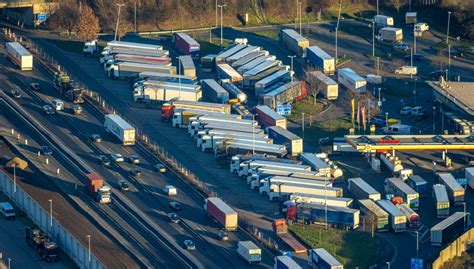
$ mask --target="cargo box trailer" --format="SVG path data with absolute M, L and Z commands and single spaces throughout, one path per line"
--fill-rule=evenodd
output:
M 303 98 L 307 95 L 306 88 L 301 85 L 300 81 L 293 81 L 295 82 L 290 82 L 272 91 L 267 93 L 262 96 L 262 101 L 263 105 L 266 105 L 273 109 L 275 109 L 278 104 L 282 104 L 290 102 L 294 102 Z
M 337 76 L 338 78 L 338 82 L 348 89 L 351 90 L 358 91 L 356 92 L 362 93 L 366 91 L 366 88 L 367 82 L 364 78 L 360 76 L 350 68 L 343 68 L 338 70 Z
M 215 63 L 217 64 L 221 63 L 225 63 L 226 58 L 231 56 L 248 46 L 241 44 L 234 44 L 227 47 L 215 57 Z
M 323 248 L 319 248 L 315 249 L 310 249 L 308 252 L 308 262 L 311 267 L 311 268 L 326 269 L 344 269 L 344 266 L 333 256 L 327 251 Z
M 135 128 L 119 116 L 114 114 L 109 114 L 104 117 L 104 125 L 106 132 L 110 133 L 116 137 L 121 141 L 123 145 L 135 145 L 135 135 L 136 133 Z
M 168 66 L 149 64 L 136 63 L 126 62 L 117 62 L 119 63 L 111 64 L 110 66 L 106 71 L 107 75 L 112 78 L 124 79 L 134 77 L 136 77 L 139 73 L 148 71 L 149 72 L 158 72 L 172 74 L 176 74 L 176 67 L 172 66 Z
M 270 201 L 277 199 L 282 196 L 286 196 L 292 193 L 296 193 L 313 194 L 330 196 L 335 197 L 342 197 L 343 193 L 343 189 L 336 187 L 328 187 L 316 185 L 306 185 L 295 183 L 285 183 L 281 184 L 277 183 L 271 183 L 269 189 L 269 193 L 267 193 Z
M 464 201 L 465 190 L 464 189 L 456 180 L 452 175 L 451 173 L 438 173 L 439 183 L 445 185 L 448 193 L 448 195 L 453 205 L 459 205 L 463 203 Z
M 248 71 L 252 69 L 266 61 L 275 61 L 276 59 L 276 57 L 272 55 L 267 55 L 269 56 L 261 56 L 237 68 L 237 71 L 241 74 L 243 74 Z
M 374 18 L 374 22 L 377 27 L 383 27 L 392 26 L 394 25 L 394 21 L 393 17 L 388 16 L 384 15 L 375 15 Z
M 406 182 L 407 184 L 417 192 L 418 192 L 421 197 L 426 196 L 428 191 L 428 184 L 426 180 L 424 180 L 421 176 L 415 175 L 411 175 L 413 176 L 409 176 Z
M 251 241 L 239 241 L 238 243 L 237 250 L 238 254 L 248 262 L 249 264 L 258 263 L 261 261 L 261 256 L 262 252 L 260 248 L 254 243 Z
M 284 129 L 288 128 L 287 127 L 287 119 L 274 111 L 267 106 L 255 106 L 255 111 L 257 115 L 259 124 L 264 128 L 266 128 L 274 126 L 278 126 Z
M 173 42 L 176 49 L 182 54 L 189 55 L 194 59 L 199 59 L 200 49 L 200 44 L 186 33 L 174 33 L 173 38 Z
M 190 136 L 195 138 L 196 135 L 199 131 L 204 130 L 218 129 L 223 130 L 242 132 L 259 134 L 263 134 L 264 132 L 265 131 L 257 127 L 247 126 L 243 125 L 231 124 L 223 122 L 214 122 L 208 124 L 191 126 L 191 128 L 188 128 L 188 132 Z
M 313 186 L 327 187 L 332 188 L 332 183 L 328 180 L 323 181 L 319 180 L 315 180 L 298 178 L 288 177 L 275 175 L 277 176 L 271 176 L 260 180 L 258 189 L 260 194 L 264 194 L 268 195 L 271 191 L 272 185 L 288 184 L 292 184 L 304 186 L 310 188 Z M 302 194 L 306 194 L 303 191 Z M 328 197 L 334 197 L 333 195 Z
M 105 58 L 104 59 L 103 66 L 104 64 L 104 70 L 106 70 L 113 64 L 120 62 L 126 62 L 137 63 L 150 64 L 166 66 L 171 66 L 171 59 L 167 57 L 158 57 L 148 56 L 138 55 L 120 54 L 116 54 L 111 57 Z
M 196 68 L 191 56 L 187 55 L 185 55 L 179 57 L 180 70 L 179 70 L 181 75 L 189 76 L 192 77 L 196 77 Z
M 384 210 L 389 214 L 389 222 L 391 227 L 394 232 L 402 232 L 406 231 L 407 221 L 405 214 L 404 214 L 393 204 L 390 201 L 386 200 L 378 200 L 376 203 Z
M 333 80 L 319 71 L 313 71 L 311 72 L 307 72 L 306 75 L 306 81 L 310 86 L 315 87 L 316 87 L 319 92 L 329 100 L 336 100 L 338 97 L 338 93 L 339 85 Z
M 307 203 L 324 204 L 341 207 L 352 207 L 353 205 L 353 200 L 352 198 L 342 197 L 335 197 L 324 195 L 307 194 L 301 193 L 293 193 L 289 195 L 289 201 L 291 201 L 294 203 Z
M 119 54 L 132 56 L 130 55 L 141 56 L 150 57 L 165 58 L 169 58 L 169 51 L 165 50 L 140 50 L 136 49 L 120 48 L 115 48 L 111 49 L 102 51 L 99 57 L 99 60 L 100 64 L 103 64 L 109 60 L 114 60 L 115 56 Z
M 267 92 L 266 89 L 279 82 L 287 83 L 291 81 L 293 75 L 292 71 L 283 70 L 275 72 L 271 75 L 260 80 L 256 82 L 254 86 L 255 88 L 255 94 L 256 96 L 260 96 L 265 93 Z
M 293 259 L 287 256 L 277 256 L 273 259 L 275 259 L 275 263 L 274 264 L 273 269 L 302 269 L 302 267 L 296 263 Z
M 220 117 L 232 119 L 239 119 L 242 117 L 239 115 L 233 114 L 229 114 L 214 112 L 198 110 L 191 110 L 187 109 L 187 110 L 178 109 L 178 110 L 174 112 L 172 119 L 172 126 L 178 128 L 187 128 L 191 118 L 198 116 L 203 116 L 205 115 L 215 117 Z
M 191 85 L 195 87 L 180 87 L 174 83 L 166 83 L 160 86 L 156 85 L 148 85 L 140 86 L 134 89 L 133 96 L 135 102 L 143 102 L 160 103 L 178 99 L 179 100 L 183 100 L 192 101 L 196 102 L 200 100 L 202 96 L 202 92 L 199 85 Z
M 326 175 L 324 176 L 330 177 L 331 173 L 331 169 L 330 165 L 323 160 L 316 156 L 315 154 L 311 153 L 302 153 L 300 156 L 300 160 L 304 163 L 310 165 L 314 170 L 319 172 L 322 175 Z
M 253 160 L 264 160 L 268 161 L 284 163 L 301 164 L 302 162 L 296 160 L 275 158 L 258 155 L 247 155 L 249 156 L 243 155 L 237 155 L 232 157 L 230 164 L 230 172 L 233 173 L 237 173 L 238 168 L 239 168 L 241 163 Z
M 354 199 L 370 199 L 374 201 L 377 201 L 381 199 L 381 194 L 378 192 L 371 186 L 361 178 L 352 178 L 348 179 L 348 188 Z
M 266 144 L 244 143 L 226 142 L 218 142 L 214 152 L 216 157 L 216 158 L 220 159 L 224 158 L 228 159 L 232 156 L 238 154 L 249 154 L 253 153 L 260 154 L 265 154 L 269 156 L 282 157 L 286 155 L 287 153 L 286 147 L 282 145 L 272 144 Z
M 299 154 L 303 152 L 303 140 L 302 138 L 287 130 L 279 126 L 272 126 L 267 128 L 267 132 L 270 138 L 272 138 L 275 143 L 285 145 L 290 155 L 294 157 L 299 155 Z
M 317 172 L 313 171 L 303 171 L 289 170 L 282 167 L 256 167 L 249 171 L 247 178 L 247 183 L 251 185 L 251 190 L 260 185 L 259 184 L 260 180 L 270 176 L 282 176 L 296 178 L 313 180 L 322 181 L 330 181 L 331 179 L 324 177 L 320 176 Z
M 470 213 L 456 212 L 450 216 L 437 224 L 431 228 L 430 232 L 431 238 L 431 244 L 434 246 L 441 246 L 447 243 L 449 243 L 456 238 L 462 235 L 466 229 L 470 228 L 471 222 L 470 217 Z
M 257 58 L 261 56 L 268 56 L 269 54 L 269 52 L 264 50 L 259 50 L 261 51 L 255 51 L 250 53 L 236 61 L 235 61 L 230 65 L 234 68 L 237 68 Z
M 33 68 L 33 55 L 19 43 L 17 42 L 6 42 L 5 45 L 5 54 L 7 58 L 20 68 L 20 70 L 25 71 L 32 70 Z
M 280 66 L 282 62 L 281 61 L 267 60 L 258 65 L 251 69 L 243 73 L 243 85 L 245 88 L 249 88 L 252 86 L 251 83 L 252 79 L 257 75 L 271 68 Z
M 388 231 L 390 227 L 389 222 L 389 214 L 379 206 L 371 199 L 359 199 L 358 202 L 360 211 L 365 215 L 369 223 L 373 223 L 373 228 L 379 232 Z
M 255 143 L 256 145 L 267 144 L 272 144 L 273 140 L 271 139 L 265 138 L 261 138 L 243 137 L 235 135 L 215 135 L 211 136 L 203 136 L 201 139 L 200 144 L 201 150 L 204 152 L 214 152 L 214 151 L 218 144 L 217 143 L 227 142 L 242 143 Z
M 220 104 L 204 102 L 187 101 L 181 100 L 174 100 L 171 102 L 163 104 L 161 111 L 161 121 L 170 121 L 176 110 L 184 110 L 188 109 L 193 110 L 197 110 L 213 112 L 220 113 L 230 114 L 231 110 L 230 105 L 226 104 Z
M 435 200 L 435 204 L 437 216 L 437 218 L 445 218 L 449 216 L 450 212 L 450 203 L 447 191 L 445 185 L 439 184 L 434 184 L 433 187 L 433 197 Z
M 264 160 L 251 160 L 240 163 L 240 164 L 237 170 L 237 174 L 241 177 L 246 177 L 251 174 L 255 172 L 255 168 L 259 167 L 272 168 L 284 169 L 290 171 L 310 171 L 311 167 L 307 165 L 299 164 L 286 163 L 276 162 Z
M 389 153 L 381 153 L 380 155 L 380 159 L 382 163 L 384 163 L 387 168 L 395 175 L 396 174 L 403 170 L 403 167 L 400 160 L 395 156 L 393 156 Z
M 282 29 L 279 33 L 279 39 L 282 44 L 299 57 L 303 57 L 302 58 L 306 57 L 306 50 L 309 46 L 309 40 L 303 37 L 294 30 L 292 29 Z
M 205 129 L 201 131 L 198 131 L 196 135 L 196 139 L 198 147 L 199 147 L 202 142 L 204 136 L 216 136 L 214 135 L 220 136 L 224 136 L 228 135 L 232 136 L 232 135 L 241 137 L 245 137 L 259 139 L 268 138 L 268 135 L 263 133 L 251 133 L 235 131 L 216 129 Z
M 222 225 L 225 230 L 230 231 L 236 231 L 238 227 L 238 213 L 234 210 L 223 201 L 219 198 L 215 197 L 210 197 L 205 200 L 204 210 L 215 220 Z
M 224 89 L 228 92 L 230 99 L 232 99 L 236 100 L 240 103 L 243 103 L 247 101 L 247 94 L 245 93 L 231 82 L 229 81 L 224 81 L 226 80 L 222 81 L 221 80 L 221 84 Z
M 379 30 L 379 32 L 378 39 L 383 42 L 395 43 L 399 43 L 403 41 L 403 30 L 399 28 L 389 27 L 385 27 Z
M 319 47 L 317 46 L 311 46 L 306 49 L 306 61 L 320 70 L 325 74 L 334 74 L 335 70 L 335 62 L 334 57 L 332 57 Z
M 418 228 L 420 225 L 420 218 L 418 214 L 411 208 L 406 204 L 404 203 L 399 203 L 395 206 L 406 216 L 407 220 L 407 226 L 411 228 Z
M 115 40 L 107 42 L 106 47 L 103 49 L 112 48 L 122 48 L 131 49 L 150 50 L 159 50 L 157 51 L 163 50 L 163 46 L 159 45 L 147 44 L 134 42 L 118 41 Z
M 311 223 L 327 225 L 331 227 L 349 229 L 357 229 L 359 225 L 360 214 L 359 210 L 346 207 L 339 207 L 326 205 L 314 204 L 302 203 L 297 206 L 296 211 L 296 216 L 298 219 L 302 219 L 307 223 Z M 291 212 L 287 212 L 287 216 L 291 219 Z
M 254 89 L 256 82 L 257 82 L 266 77 L 270 76 L 275 73 L 279 71 L 287 71 L 289 70 L 289 66 L 283 65 L 276 65 L 259 73 L 248 78 L 248 81 L 244 82 L 245 83 L 244 87 L 249 90 Z
M 216 59 L 217 55 L 215 54 L 211 54 L 201 57 L 201 70 L 204 72 L 212 72 L 214 69 L 216 65 Z
M 261 49 L 260 47 L 254 46 L 247 46 L 247 47 L 243 49 L 231 56 L 225 59 L 228 64 L 231 64 L 244 57 L 249 54 L 253 52 L 260 51 Z
M 225 79 L 229 80 L 234 83 L 237 82 L 244 80 L 243 79 L 242 75 L 241 75 L 233 68 L 228 64 L 224 63 L 220 63 L 216 65 L 217 74 L 219 79 Z
M 467 181 L 467 184 L 472 188 L 470 189 L 474 189 L 474 167 L 466 167 L 465 170 L 465 177 Z
M 216 103 L 226 103 L 229 99 L 229 95 L 227 91 L 213 79 L 205 79 L 201 81 L 203 94 L 202 92 L 204 101 L 208 101 Z
M 402 197 L 405 203 L 406 202 L 409 206 L 409 207 L 414 209 L 418 209 L 419 205 L 419 194 L 415 191 L 401 179 L 399 178 L 391 177 L 393 178 L 387 178 L 384 183 L 384 186 L 386 193 L 392 194 L 396 196 Z

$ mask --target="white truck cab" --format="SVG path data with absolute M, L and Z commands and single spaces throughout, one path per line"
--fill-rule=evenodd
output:
M 52 106 L 54 110 L 59 111 L 60 111 L 64 110 L 65 104 L 63 100 L 60 99 L 56 99 L 51 102 L 51 106 Z
M 10 219 L 14 220 L 16 218 L 15 211 L 12 205 L 8 202 L 4 202 L 0 203 L 0 212 L 6 219 Z
M 84 55 L 93 55 L 97 53 L 98 51 L 97 39 L 92 41 L 86 42 L 84 43 L 83 52 Z
M 417 32 L 421 32 L 421 33 L 429 30 L 429 25 L 426 23 L 416 23 L 414 26 L 414 31 Z

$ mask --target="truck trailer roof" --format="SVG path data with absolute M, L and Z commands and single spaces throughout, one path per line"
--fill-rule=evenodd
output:
M 441 184 L 436 184 L 434 185 L 433 186 L 433 191 L 435 195 L 437 202 L 449 202 L 449 198 L 445 186 Z
M 190 47 L 199 48 L 200 46 L 200 44 L 195 40 L 187 34 L 185 33 L 175 33 L 175 35 L 178 35 L 181 39 L 185 40 L 186 43 L 190 45 Z
M 22 56 L 30 56 L 31 54 L 27 49 L 23 47 L 20 43 L 16 42 L 7 42 L 7 45 L 14 49 L 16 52 Z
M 206 199 L 212 203 L 217 207 L 223 212 L 227 214 L 237 214 L 237 212 L 224 202 L 219 198 L 217 197 L 210 197 Z
M 126 130 L 134 129 L 134 127 L 128 123 L 128 122 L 123 119 L 118 115 L 114 114 L 109 114 L 104 117 L 111 119 L 113 121 L 123 129 Z
M 343 74 L 348 77 L 349 77 L 354 81 L 365 81 L 365 79 L 357 74 L 357 73 L 350 68 L 341 68 L 343 69 L 339 69 L 338 72 L 339 75 L 343 75 Z
M 431 231 L 441 231 L 445 229 L 460 219 L 466 217 L 464 218 L 468 219 L 470 218 L 470 214 L 469 212 L 465 213 L 461 212 L 456 212 L 452 214 L 452 215 L 438 223 L 431 228 Z
M 388 213 L 378 205 L 371 199 L 361 199 L 357 201 L 361 204 L 361 205 L 369 210 L 373 213 L 378 217 L 384 217 L 388 216 Z
M 249 54 L 256 51 L 258 51 L 262 48 L 255 46 L 247 46 L 247 47 L 243 49 L 231 56 L 227 58 L 226 57 L 226 62 L 232 62 L 236 61 Z
M 408 195 L 417 194 L 419 194 L 415 191 L 408 185 L 399 178 L 391 177 L 393 178 L 388 178 L 387 180 L 391 181 L 393 185 L 394 185 L 403 192 Z
M 325 60 L 330 60 L 335 59 L 319 47 L 317 46 L 311 46 L 307 48 L 307 50 L 311 50 L 314 54 L 321 58 Z
M 302 42 L 307 41 L 309 40 L 305 38 L 295 31 L 296 30 L 290 29 L 282 29 L 284 30 L 280 30 L 292 38 L 299 42 Z
M 387 200 L 378 200 L 376 203 L 388 213 L 393 216 L 405 216 L 394 204 Z
M 316 249 L 311 249 L 310 252 L 312 251 L 314 252 L 320 257 L 328 264 L 331 266 L 342 266 L 342 264 L 331 255 L 328 251 L 323 248 L 318 248 Z
M 279 126 L 272 126 L 267 129 L 270 130 L 284 137 L 289 140 L 294 141 L 294 140 L 303 139 L 301 138 L 295 134 L 286 129 L 283 128 Z
M 335 206 L 331 205 L 327 205 L 311 203 L 302 203 L 297 207 L 308 208 L 313 208 L 325 210 L 327 209 L 329 211 L 339 211 L 353 214 L 354 213 L 360 211 L 357 209 L 352 209 L 354 208 Z M 331 188 L 334 189 L 340 189 L 338 188 Z
M 314 75 L 316 79 L 317 79 L 323 82 L 324 84 L 329 85 L 338 85 L 338 83 L 336 82 L 331 78 L 320 71 L 310 71 L 312 72 L 308 72 L 308 74 Z

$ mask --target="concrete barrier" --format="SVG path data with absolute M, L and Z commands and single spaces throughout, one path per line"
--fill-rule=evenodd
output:
M 88 260 L 88 250 L 87 246 L 84 246 L 53 217 L 52 225 L 50 225 L 50 215 L 48 209 L 43 208 L 17 184 L 15 193 L 13 181 L 9 176 L 3 172 L 0 172 L 0 191 L 10 198 L 17 208 L 21 210 L 42 230 L 54 241 L 55 241 L 65 254 L 69 256 L 74 263 L 81 269 L 106 269 L 95 256 L 91 255 L 91 261 Z

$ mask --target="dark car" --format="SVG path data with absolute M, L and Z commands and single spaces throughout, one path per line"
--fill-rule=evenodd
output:
M 181 204 L 178 202 L 170 202 L 169 205 L 170 209 L 172 209 L 174 211 L 181 211 L 182 209 Z
M 119 182 L 120 190 L 124 192 L 129 191 L 130 189 L 128 183 L 122 180 L 120 181 Z
M 449 53 L 451 57 L 452 58 L 456 58 L 464 56 L 464 54 L 460 51 L 454 48 L 451 48 L 451 50 L 446 52 Z
M 40 150 L 43 155 L 50 155 L 52 154 L 52 150 L 47 146 L 42 146 L 41 145 Z
M 133 164 L 138 165 L 140 164 L 140 160 L 138 156 L 136 155 L 130 155 L 128 158 L 128 162 Z
M 100 160 L 101 165 L 108 166 L 110 166 L 111 163 L 108 157 L 104 155 L 100 155 L 99 158 L 99 162 Z
M 196 250 L 196 246 L 192 240 L 184 240 L 184 246 L 186 250 Z
M 137 177 L 141 176 L 141 170 L 140 170 L 136 168 L 132 168 L 131 170 L 130 168 L 130 174 L 135 177 Z
M 13 98 L 14 98 L 18 99 L 22 97 L 20 91 L 16 90 L 11 90 L 10 92 Z
M 179 216 L 175 213 L 168 213 L 167 216 L 168 220 L 173 223 L 176 223 L 177 224 L 181 222 L 181 220 Z
M 93 142 L 100 143 L 102 140 L 101 136 L 98 134 L 93 134 L 90 136 L 90 140 Z
M 408 45 L 404 43 L 398 43 L 400 44 L 396 44 L 392 47 L 396 50 L 403 51 L 408 51 L 410 49 Z
M 48 115 L 54 115 L 56 113 L 54 109 L 49 105 L 44 105 L 43 108 L 44 113 Z
M 31 90 L 37 91 L 41 91 L 41 87 L 39 83 L 30 83 L 29 86 Z
M 408 55 L 404 56 L 405 60 L 410 61 L 411 59 L 411 57 L 413 57 L 413 61 L 420 61 L 424 60 L 424 56 L 420 54 L 414 54 L 411 56 L 412 55 Z

